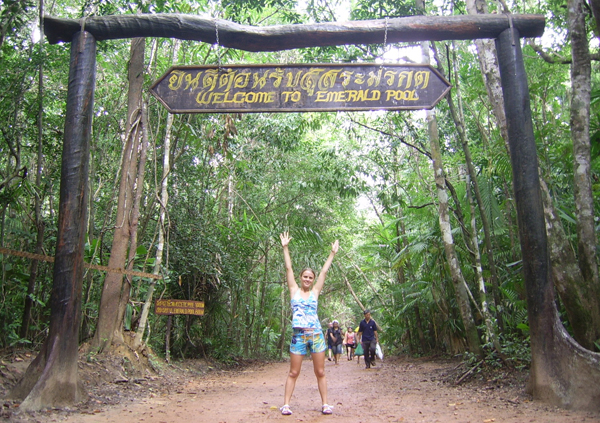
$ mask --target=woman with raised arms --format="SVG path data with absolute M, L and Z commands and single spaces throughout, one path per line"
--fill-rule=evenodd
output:
M 296 281 L 292 266 L 288 245 L 292 239 L 287 231 L 280 235 L 284 256 L 287 282 L 290 294 L 293 315 L 292 320 L 293 335 L 290 347 L 290 370 L 285 384 L 284 403 L 280 410 L 283 415 L 292 415 L 289 404 L 300 372 L 304 355 L 310 350 L 314 369 L 322 402 L 321 413 L 326 414 L 332 414 L 332 408 L 327 402 L 327 383 L 325 373 L 325 352 L 327 348 L 317 313 L 319 295 L 324 285 L 326 275 L 339 248 L 339 243 L 337 239 L 332 245 L 330 254 L 317 278 L 315 272 L 309 268 L 304 268 L 300 274 L 300 286 Z

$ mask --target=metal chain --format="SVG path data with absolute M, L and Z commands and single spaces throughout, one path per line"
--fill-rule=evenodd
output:
M 385 53 L 385 49 L 387 44 L 388 28 L 388 25 L 389 17 L 386 16 L 385 21 L 385 27 L 384 38 L 383 49 Z
M 80 22 L 81 32 L 85 32 L 85 27 L 87 18 L 98 14 L 98 8 L 99 8 L 98 4 L 94 4 L 91 8 L 87 15 L 86 15 L 82 18 Z
M 216 18 L 215 19 L 215 27 L 216 39 L 216 43 L 217 47 L 216 48 L 218 63 L 218 69 L 220 73 L 221 67 L 221 61 L 220 46 L 219 37 L 218 26 L 218 22 Z
M 512 47 L 516 45 L 515 34 L 512 17 L 513 16 L 509 13 L 505 13 L 506 17 L 507 16 L 509 23 L 509 28 L 511 32 L 512 43 Z
M 381 58 L 381 62 L 380 69 L 383 69 L 384 59 L 383 55 L 384 56 L 387 43 L 388 27 L 388 23 L 389 17 L 386 16 L 385 19 L 384 41 L 383 44 L 383 52 Z

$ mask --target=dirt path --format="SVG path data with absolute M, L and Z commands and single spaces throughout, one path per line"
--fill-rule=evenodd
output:
M 129 394 L 123 392 L 124 385 L 108 394 L 104 390 L 109 405 L 101 405 L 102 401 L 96 400 L 77 410 L 59 410 L 31 415 L 21 413 L 11 416 L 16 421 L 98 423 L 103 422 L 150 423 L 201 422 L 212 423 L 263 422 L 269 420 L 285 422 L 322 422 L 332 420 L 348 423 L 371 422 L 459 422 L 463 423 L 518 422 L 562 423 L 581 422 L 600 422 L 600 415 L 556 409 L 527 399 L 521 383 L 505 386 L 493 381 L 479 381 L 457 386 L 450 382 L 455 376 L 457 362 L 452 361 L 400 358 L 387 359 L 368 371 L 360 362 L 343 360 L 338 366 L 326 361 L 330 404 L 335 406 L 333 415 L 325 416 L 320 413 L 320 401 L 311 361 L 305 359 L 291 404 L 294 415 L 282 416 L 278 409 L 282 405 L 283 387 L 288 369 L 288 363 L 275 363 L 257 366 L 241 371 L 212 371 L 199 378 L 186 374 L 165 380 L 160 377 L 145 385 L 138 384 Z

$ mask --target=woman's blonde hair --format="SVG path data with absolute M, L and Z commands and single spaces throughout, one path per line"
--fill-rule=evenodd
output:
M 300 277 L 305 271 L 311 271 L 309 272 L 313 273 L 313 275 L 316 279 L 316 273 L 313 269 L 309 267 L 305 267 L 305 269 L 304 267 L 300 273 Z

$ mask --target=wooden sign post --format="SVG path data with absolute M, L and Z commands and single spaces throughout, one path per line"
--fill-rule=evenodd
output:
M 170 68 L 149 90 L 172 113 L 204 113 L 227 112 L 233 113 L 264 112 L 344 111 L 373 110 L 403 110 L 432 109 L 449 91 L 451 86 L 437 70 L 427 65 L 365 64 L 274 64 L 270 65 L 230 65 L 225 67 L 209 66 L 181 66 Z

